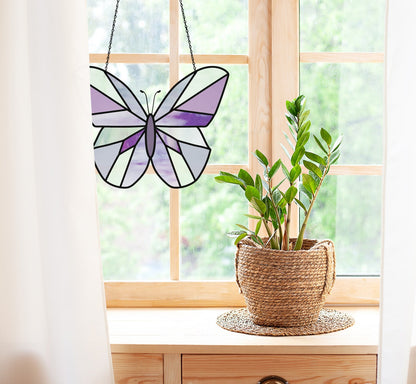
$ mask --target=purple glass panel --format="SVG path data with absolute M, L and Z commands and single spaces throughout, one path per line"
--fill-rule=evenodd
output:
M 144 132 L 144 129 L 141 130 L 135 134 L 129 137 L 124 141 L 121 149 L 121 153 L 135 146 L 142 136 Z
M 222 94 L 227 81 L 227 77 L 223 77 L 223 78 L 214 83 L 198 94 L 193 97 L 189 99 L 184 103 L 174 108 L 177 110 L 193 111 L 195 112 L 215 114 L 219 104 L 220 100 Z
M 110 98 L 104 94 L 92 87 L 90 87 L 91 93 L 92 114 L 98 113 L 115 111 L 119 111 L 124 109 L 121 105 L 117 103 Z
M 172 137 L 167 135 L 159 130 L 157 132 L 164 144 L 168 147 L 174 150 L 179 153 L 181 153 L 180 146 L 179 148 L 178 141 L 173 138 Z
M 142 177 L 148 166 L 149 159 L 146 153 L 145 145 L 145 141 L 142 134 L 141 140 L 140 138 L 137 144 L 132 156 L 122 183 L 122 188 L 127 188 L 133 185 L 136 181 Z
M 176 126 L 181 127 L 203 127 L 207 126 L 212 119 L 214 115 L 201 114 L 179 111 L 174 110 L 165 116 L 157 122 L 157 126 L 163 126 L 172 127 Z
M 180 186 L 175 174 L 174 168 L 172 164 L 166 148 L 165 146 L 158 136 L 156 136 L 156 145 L 154 154 L 152 158 L 152 163 L 155 170 L 165 183 L 172 187 L 178 187 Z

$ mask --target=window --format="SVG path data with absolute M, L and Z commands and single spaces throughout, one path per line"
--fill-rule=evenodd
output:
M 340 101 L 345 95 L 362 90 L 343 88 L 351 85 L 349 81 L 340 82 L 340 77 L 372 74 L 374 87 L 381 87 L 380 71 L 374 74 L 365 62 L 383 61 L 382 53 L 327 52 L 338 48 L 322 40 L 320 35 L 313 39 L 304 37 L 317 33 L 320 8 L 325 1 L 297 0 L 238 0 L 193 2 L 184 0 L 197 66 L 220 65 L 230 71 L 230 80 L 219 112 L 210 126 L 203 132 L 212 150 L 210 160 L 204 174 L 196 184 L 182 190 L 169 190 L 151 170 L 130 190 L 115 190 L 98 181 L 100 232 L 108 304 L 112 306 L 163 305 L 237 305 L 242 303 L 234 279 L 234 247 L 225 234 L 239 222 L 246 207 L 237 190 L 214 183 L 213 177 L 221 170 L 236 172 L 242 167 L 250 170 L 261 171 L 251 153 L 258 148 L 271 158 L 285 157 L 279 144 L 285 140 L 280 128 L 285 127 L 285 100 L 295 98 L 299 92 L 299 62 L 300 58 L 300 91 L 307 95 L 312 114 L 324 118 L 314 124 L 330 128 L 342 121 L 341 107 L 346 108 L 345 117 L 350 113 L 362 114 L 364 109 L 350 109 L 356 104 Z M 190 60 L 183 29 L 178 0 L 121 0 L 115 32 L 109 70 L 126 82 L 138 94 L 141 88 L 152 94 L 160 88 L 164 93 L 183 76 L 191 71 Z M 381 175 L 381 127 L 378 122 L 370 127 L 379 136 L 369 152 L 380 151 L 373 157 L 362 157 L 364 150 L 359 142 L 332 171 L 323 205 L 337 207 L 335 216 L 326 217 L 318 210 L 312 221 L 311 235 L 330 237 L 335 234 L 336 245 L 342 229 L 337 221 L 344 211 L 337 208 L 345 198 L 341 193 L 346 185 L 359 196 L 361 183 L 366 183 L 374 195 L 381 189 L 369 174 Z M 115 0 L 88 0 L 89 13 L 91 63 L 101 65 L 105 62 L 108 40 L 115 4 Z M 317 92 L 325 77 L 325 85 L 329 74 L 332 94 L 338 94 L 329 109 L 324 91 Z M 352 51 L 383 48 L 351 45 L 344 48 Z M 324 228 L 332 233 L 317 233 L 312 226 L 324 221 Z M 351 282 L 342 279 L 337 285 L 342 292 Z M 376 284 L 370 283 L 370 303 L 377 291 Z M 352 1 L 336 0 L 348 10 Z M 381 106 L 378 100 L 372 116 L 376 116 Z M 338 121 L 329 119 L 330 113 L 338 117 Z M 378 95 L 376 88 L 367 97 Z M 380 243 L 380 234 L 375 234 L 374 239 Z M 377 197 L 368 201 L 377 205 Z M 346 266 L 341 273 L 351 273 Z M 302 51 L 299 55 L 299 33 Z M 298 224 L 294 219 L 292 233 Z M 347 137 L 347 128 L 341 127 Z M 364 285 L 368 279 L 359 279 Z
M 329 237 L 335 241 L 337 256 L 337 273 L 341 275 L 380 275 L 381 233 L 383 130 L 384 28 L 385 5 L 383 0 L 362 1 L 358 0 L 300 0 L 300 91 L 309 97 L 309 106 L 312 110 L 312 125 L 318 130 L 321 126 L 344 135 L 342 154 L 328 179 L 309 224 L 309 236 L 318 238 Z

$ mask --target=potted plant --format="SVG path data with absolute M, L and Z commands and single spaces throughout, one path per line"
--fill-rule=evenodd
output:
M 311 122 L 308 118 L 310 111 L 306 109 L 305 97 L 301 95 L 294 100 L 286 102 L 287 110 L 286 116 L 289 128 L 290 136 L 285 134 L 290 150 L 282 145 L 288 158 L 286 162 L 279 159 L 272 164 L 260 150 L 255 150 L 255 156 L 263 168 L 263 175 L 251 175 L 243 168 L 235 175 L 224 171 L 214 178 L 217 182 L 238 185 L 256 214 L 245 214 L 256 223 L 252 230 L 241 224 L 237 224 L 240 229 L 229 233 L 234 238 L 237 246 L 236 259 L 236 279 L 247 304 L 247 308 L 254 323 L 259 325 L 288 327 L 309 325 L 315 322 L 333 285 L 335 277 L 335 256 L 333 243 L 329 240 L 320 241 L 304 239 L 305 230 L 318 194 L 331 167 L 339 158 L 342 137 L 333 140 L 329 132 L 322 128 L 318 137 L 310 133 Z M 294 203 L 303 211 L 303 220 L 297 237 L 291 238 L 290 227 Z M 309 146 L 312 137 L 319 151 L 315 151 Z M 262 227 L 268 237 L 260 237 Z

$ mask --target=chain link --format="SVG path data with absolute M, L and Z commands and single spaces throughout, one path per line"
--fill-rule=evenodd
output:
M 196 71 L 196 67 L 193 52 L 190 37 L 189 31 L 185 15 L 185 13 L 183 5 L 182 0 L 179 0 L 182 14 L 185 30 L 187 38 L 187 40 L 190 52 L 192 63 L 194 71 Z
M 105 66 L 105 70 L 106 72 L 108 67 L 110 55 L 112 44 L 113 37 L 115 28 L 118 11 L 119 4 L 120 0 L 117 0 L 116 3 L 115 11 L 113 19 L 112 27 L 110 35 L 109 43 L 108 47 L 108 51 Z
M 116 0 L 116 5 L 112 25 L 109 42 L 108 49 L 105 66 L 105 71 L 107 71 L 108 66 L 109 62 L 112 45 L 113 36 L 114 34 L 119 4 L 120 0 Z M 193 53 L 190 37 L 189 31 L 185 15 L 184 7 L 182 1 L 183 0 L 179 0 L 181 9 L 182 16 L 184 24 L 187 40 L 190 52 L 193 68 L 195 72 L 196 70 L 196 66 Z

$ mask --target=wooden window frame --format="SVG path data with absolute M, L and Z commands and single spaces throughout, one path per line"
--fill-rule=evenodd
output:
M 281 127 L 286 127 L 285 113 L 286 111 L 285 100 L 296 98 L 299 93 L 299 62 L 313 63 L 317 62 L 336 63 L 380 63 L 384 61 L 384 54 L 377 52 L 299 52 L 299 0 L 248 0 L 249 8 L 249 55 L 209 55 L 195 54 L 196 64 L 239 64 L 248 66 L 249 80 L 249 154 L 258 148 L 267 156 L 276 159 L 285 157 L 279 144 L 285 140 Z M 180 189 L 170 189 L 170 281 L 156 282 L 105 282 L 107 307 L 168 307 L 177 306 L 190 307 L 243 306 L 244 302 L 234 281 L 180 281 Z M 180 20 L 178 0 L 170 0 L 170 43 L 169 54 L 112 53 L 110 63 L 169 63 L 169 82 L 172 87 L 179 79 L 179 64 L 191 62 L 190 55 L 179 54 L 179 34 Z M 380 279 L 376 277 L 344 277 L 337 279 L 333 292 L 326 301 L 330 304 L 341 304 L 378 305 L 380 294 Z M 383 175 L 383 165 L 333 165 L 329 174 L 336 175 Z M 207 165 L 204 174 L 217 174 L 221 170 L 237 172 L 241 167 L 253 172 L 262 172 L 253 156 L 249 156 L 248 164 L 221 164 Z M 105 63 L 106 54 L 90 54 L 90 63 Z M 294 214 L 291 232 L 298 232 L 298 215 Z

